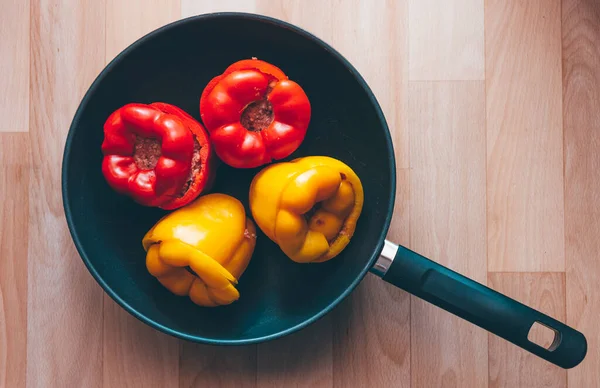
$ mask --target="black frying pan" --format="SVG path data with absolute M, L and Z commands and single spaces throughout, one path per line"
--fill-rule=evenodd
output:
M 386 121 L 374 96 L 357 71 L 335 50 L 305 31 L 280 21 L 255 15 L 229 13 L 199 16 L 173 23 L 142 38 L 120 54 L 99 76 L 83 99 L 71 126 L 64 153 L 62 190 L 67 221 L 79 253 L 92 274 L 108 294 L 130 313 L 151 326 L 183 339 L 212 344 L 249 344 L 277 338 L 303 328 L 327 313 L 352 291 L 369 270 L 397 286 L 477 325 L 563 368 L 573 367 L 583 360 L 587 347 L 584 335 L 560 322 L 385 239 L 392 215 L 396 186 L 394 152 Z M 251 262 L 239 285 L 241 299 L 232 305 L 213 309 L 197 307 L 188 299 L 172 295 L 147 273 L 141 241 L 143 235 L 165 212 L 136 205 L 128 198 L 115 194 L 104 181 L 100 168 L 103 123 L 112 111 L 129 102 L 149 103 L 159 101 L 177 105 L 199 119 L 199 96 L 209 80 L 235 61 L 254 56 L 277 65 L 304 88 L 311 101 L 313 112 L 306 140 L 290 158 L 311 155 L 326 155 L 340 159 L 352 167 L 361 179 L 365 190 L 365 205 L 353 240 L 341 255 L 324 264 L 297 264 L 286 258 L 275 244 L 261 233 Z M 240 170 L 221 166 L 214 191 L 233 195 L 247 205 L 249 184 L 258 170 Z M 555 340 L 548 350 L 526 339 L 534 321 L 555 330 Z

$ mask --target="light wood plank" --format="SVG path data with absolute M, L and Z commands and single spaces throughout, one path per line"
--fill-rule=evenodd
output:
M 560 0 L 537 0 L 525 1 L 488 0 L 486 4 L 486 67 L 487 119 L 488 269 L 493 272 L 508 272 L 565 271 L 564 246 L 563 146 L 562 137 L 561 44 Z
M 406 0 L 385 0 L 349 2 L 330 1 L 331 24 L 326 22 L 312 22 L 322 19 L 323 2 L 317 0 L 311 7 L 317 15 L 313 17 L 305 17 L 300 25 L 322 37 L 351 62 L 365 79 L 375 95 L 385 115 L 394 143 L 397 168 L 409 168 L 409 163 L 407 118 L 408 98 L 408 6 Z
M 30 0 L 3 0 L 0 15 L 0 71 L 0 132 L 27 132 L 29 128 L 29 76 L 30 54 Z
M 219 1 L 209 0 L 181 0 L 181 7 L 182 17 L 188 17 L 201 14 L 216 12 L 243 12 L 256 13 L 256 9 L 255 0 L 223 0 Z
M 111 299 L 106 296 L 104 300 L 103 361 L 103 385 L 108 388 L 113 387 L 179 387 L 179 340 L 157 331 L 142 323 L 124 310 Z
M 258 345 L 257 386 L 262 388 L 297 387 L 311 387 L 326 388 L 333 387 L 332 344 L 333 321 L 332 316 L 328 315 L 301 331 L 275 341 L 264 343 Z
M 408 294 L 372 275 L 368 275 L 361 284 L 334 313 L 336 325 L 333 334 L 333 357 L 334 367 L 333 371 L 334 387 L 340 388 L 356 386 L 361 387 L 411 387 L 410 314 L 410 298 Z
M 524 350 L 494 335 L 489 334 L 489 388 L 511 387 L 546 388 L 567 386 L 567 372 Z M 565 273 L 489 273 L 488 280 L 490 287 L 542 312 L 564 322 L 566 318 L 565 305 Z
M 19 166 L 31 166 L 30 143 L 30 138 L 29 134 L 23 133 L 0 133 L 0 167 Z
M 251 345 L 233 348 L 201 345 L 182 341 L 180 357 L 180 387 L 252 388 L 257 386 L 257 345 Z M 231 11 L 244 12 L 254 12 L 256 3 L 252 0 L 225 0 L 221 1 L 195 0 L 181 0 L 181 17 L 185 18 L 200 14 Z
M 124 386 L 149 386 L 174 387 L 179 386 L 179 341 L 156 331 L 141 323 L 119 307 L 109 296 L 104 295 L 104 304 L 105 308 L 103 324 L 104 330 L 104 345 L 103 374 L 105 387 Z M 106 29 L 105 56 L 107 62 L 140 37 L 181 17 L 180 0 L 136 0 L 130 1 L 106 0 Z
M 600 182 L 598 174 L 600 167 L 600 3 L 594 0 L 564 0 L 562 11 L 563 45 L 563 81 L 565 157 L 565 222 L 567 273 L 566 277 L 567 291 L 567 322 L 585 334 L 588 342 L 588 353 L 582 364 L 568 372 L 569 387 L 595 387 L 600 380 L 600 333 L 598 329 L 598 316 L 600 312 L 600 296 L 598 292 L 600 281 Z
M 463 178 L 478 181 L 485 163 L 472 136 L 481 119 L 483 92 L 420 91 L 407 116 L 408 97 L 418 88 L 446 88 L 441 85 L 414 83 L 410 94 L 406 92 L 409 69 L 405 0 L 376 2 L 231 0 L 225 2 L 182 0 L 181 15 L 230 10 L 258 12 L 294 22 L 323 38 L 337 48 L 362 72 L 378 97 L 393 132 L 397 155 L 399 189 L 394 220 L 388 237 L 482 281 L 486 249 L 490 256 L 490 271 L 562 271 L 565 267 L 561 243 L 566 249 L 566 321 L 587 335 L 590 351 L 582 365 L 568 372 L 569 387 L 593 387 L 600 379 L 600 336 L 595 334 L 600 301 L 594 286 L 600 282 L 599 246 L 600 220 L 597 149 L 600 144 L 600 72 L 600 7 L 596 0 L 563 0 L 563 8 L 565 183 L 562 174 L 562 146 L 560 90 L 560 64 L 557 60 L 560 32 L 558 0 L 511 1 L 488 0 L 486 13 L 488 77 L 488 197 L 495 195 L 488 208 L 488 248 L 476 237 L 485 231 L 485 224 L 477 230 L 472 226 L 481 222 L 478 199 L 485 198 L 480 189 L 465 189 Z M 24 134 L 0 134 L 0 219 L 25 217 L 31 225 L 0 230 L 0 249 L 5 260 L 0 260 L 0 386 L 25 386 L 24 356 L 28 349 L 27 386 L 133 386 L 136 376 L 149 375 L 146 386 L 172 384 L 178 367 L 161 359 L 173 360 L 173 340 L 142 325 L 107 299 L 106 314 L 114 318 L 102 320 L 102 294 L 78 259 L 65 226 L 60 197 L 59 168 L 66 131 L 81 96 L 101 66 L 137 37 L 173 19 L 151 9 L 109 0 L 106 10 L 129 21 L 104 45 L 104 2 L 32 0 L 32 66 L 18 67 L 31 80 L 32 105 L 12 107 L 10 116 L 3 113 L 17 98 L 3 104 L 1 124 L 17 117 L 20 108 L 31 123 L 32 138 Z M 486 386 L 488 350 L 479 348 L 481 331 L 370 277 L 329 317 L 291 338 L 268 345 L 257 359 L 257 347 L 219 348 L 183 343 L 179 386 L 305 386 L 409 386 L 411 361 L 413 365 L 412 386 Z M 464 79 L 451 74 L 476 74 L 478 63 L 472 37 L 472 20 L 456 13 L 456 6 L 468 1 L 436 2 L 433 8 L 414 0 L 418 17 L 411 20 L 412 40 L 424 41 L 409 48 L 425 54 L 422 68 L 409 70 L 412 77 L 424 70 L 442 79 Z M 565 386 L 564 372 L 490 335 L 490 386 Z M 490 274 L 490 285 L 563 320 L 565 307 L 555 303 L 565 292 L 561 274 Z M 11 2 L 0 15 L 2 36 L 29 36 L 29 17 L 6 32 L 6 26 L 22 18 L 26 2 Z M 0 42 L 1 53 L 22 49 L 8 40 Z M 21 54 L 0 58 L 0 66 L 14 63 Z M 0 79 L 0 90 L 8 90 L 2 82 L 23 82 L 6 77 Z M 39 194 L 28 193 L 28 186 L 47 188 Z M 29 339 L 21 339 L 20 329 L 28 326 Z M 473 89 L 475 82 L 450 87 Z M 29 289 L 23 290 L 22 280 L 29 277 Z M 30 236 L 29 245 L 16 244 Z M 563 182 L 565 207 L 563 217 L 562 198 Z M 412 155 L 409 159 L 409 127 Z M 412 303 L 412 325 L 408 315 Z
M 408 142 L 406 120 L 408 63 L 407 58 L 407 10 L 405 1 L 346 2 L 332 1 L 296 1 L 276 2 L 259 0 L 255 3 L 257 12 L 288 21 L 309 31 L 330 44 L 350 61 L 365 78 L 377 97 L 385 114 L 395 142 L 397 163 L 400 168 L 408 168 Z M 334 385 L 355 384 L 384 384 L 392 381 L 400 386 L 408 386 L 410 372 L 408 324 L 409 318 L 409 303 L 407 295 L 376 279 L 369 279 L 357 290 L 348 303 L 338 309 L 333 318 L 334 332 L 333 360 L 334 364 Z M 408 240 L 407 213 L 398 215 L 394 225 L 395 233 L 389 233 L 392 238 Z M 394 332 L 387 338 L 372 332 L 374 327 L 389 328 L 390 322 L 394 323 Z M 399 172 L 399 186 L 408 180 L 407 171 Z M 405 209 L 405 203 L 400 199 L 397 204 L 398 209 Z M 259 383 L 263 374 L 259 362 Z M 407 192 L 400 190 L 399 199 Z M 398 303 L 390 303 L 390 297 Z M 260 357 L 262 347 L 258 347 Z M 359 358 L 357 351 L 363 352 Z M 347 332 L 355 334 L 350 337 Z
M 485 76 L 484 47 L 484 0 L 409 0 L 409 34 L 410 58 L 409 62 L 410 80 L 483 80 Z
M 182 17 L 212 12 L 232 11 L 257 13 L 281 19 L 304 28 L 330 44 L 344 55 L 361 73 L 375 94 L 384 112 L 393 137 L 396 151 L 396 161 L 398 168 L 408 168 L 408 139 L 406 121 L 408 66 L 408 12 L 406 0 L 385 0 L 350 2 L 310 0 L 277 1 L 265 0 L 226 0 L 221 2 L 186 0 L 182 0 Z
M 89 274 L 76 252 L 66 226 L 62 205 L 60 183 L 60 166 L 65 139 L 71 120 L 83 94 L 101 69 L 104 61 L 104 1 L 92 0 L 79 1 L 32 0 L 31 26 L 32 46 L 30 131 L 33 169 L 30 175 L 30 186 L 36 189 L 29 192 L 28 298 L 27 386 L 97 387 L 102 385 L 102 291 Z
M 347 58 L 358 70 L 370 86 L 383 110 L 393 137 L 398 168 L 409 168 L 408 148 L 408 133 L 406 124 L 408 68 L 408 13 L 406 0 L 384 0 L 349 2 L 312 0 L 306 1 L 300 0 L 284 1 L 256 0 L 256 12 L 287 21 L 309 31 L 329 44 Z
M 257 387 L 256 375 L 257 367 L 256 346 L 252 345 L 232 348 L 233 347 L 208 346 L 182 341 L 181 351 L 180 378 L 180 387 L 185 388 L 195 387 L 200 388 L 208 387 L 215 388 L 252 388 Z
M 24 387 L 26 379 L 27 333 L 27 255 L 28 219 L 29 206 L 28 202 L 29 168 L 27 161 L 27 150 L 22 148 L 26 157 L 20 158 L 16 164 L 12 161 L 10 147 L 20 143 L 22 139 L 27 139 L 27 134 L 0 134 L 0 221 L 4 227 L 0 227 L 0 387 Z
M 139 38 L 152 31 L 166 24 L 179 19 L 181 15 L 181 5 L 180 0 L 106 0 L 106 58 L 107 62 L 111 60 L 124 49 Z
M 362 283 L 334 313 L 335 327 L 333 338 L 334 385 L 340 388 L 355 386 L 378 386 L 410 387 L 410 295 L 372 275 L 367 275 Z M 399 169 L 393 222 L 387 237 L 391 241 L 407 245 L 409 240 L 409 169 Z
M 411 168 L 410 175 L 410 241 L 412 249 L 481 283 L 486 284 L 485 201 L 485 130 L 484 83 L 477 81 L 464 82 L 410 82 L 409 116 Z M 487 364 L 487 336 L 486 332 L 419 299 L 413 297 L 411 308 L 411 328 L 412 386 L 421 387 L 455 386 L 462 387 L 485 387 L 488 379 Z
M 258 345 L 257 354 L 257 384 L 261 387 L 279 387 L 283 386 L 300 387 L 332 387 L 333 383 L 332 346 L 332 316 L 327 316 L 315 324 L 304 330 L 289 337 L 273 342 Z M 331 37 L 335 27 L 330 10 L 333 4 L 329 1 L 321 2 L 317 8 L 315 2 L 255 0 L 255 12 L 284 20 L 302 27 L 331 42 Z M 319 32 L 326 33 L 326 36 L 320 36 Z

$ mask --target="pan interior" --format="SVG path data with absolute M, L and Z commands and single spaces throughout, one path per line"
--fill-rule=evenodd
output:
M 73 122 L 65 153 L 63 176 L 63 189 L 67 218 L 78 249 L 92 273 L 109 294 L 140 319 L 171 334 L 202 342 L 225 343 L 246 343 L 277 336 L 302 326 L 327 311 L 359 281 L 375 257 L 387 230 L 395 185 L 394 160 L 386 124 L 368 89 L 340 56 L 308 35 L 291 27 L 262 18 L 245 15 L 213 15 L 181 21 L 147 36 L 122 53 L 99 77 L 84 100 Z M 209 80 L 235 61 L 256 56 L 278 66 L 303 87 L 311 102 L 312 116 L 306 140 L 289 159 L 311 155 L 328 155 L 342 160 L 354 169 L 361 179 L 365 190 L 365 204 L 355 235 L 347 249 L 337 258 L 322 264 L 296 264 L 285 257 L 276 245 L 260 232 L 252 261 L 238 284 L 242 299 L 229 306 L 211 309 L 198 307 L 187 298 L 172 295 L 147 273 L 141 241 L 144 234 L 165 212 L 136 205 L 129 199 L 113 192 L 105 182 L 100 170 L 103 123 L 111 112 L 129 102 L 149 103 L 158 101 L 175 104 L 199 120 L 199 96 Z M 247 210 L 249 184 L 259 169 L 241 170 L 221 165 L 213 191 L 230 194 L 243 202 Z

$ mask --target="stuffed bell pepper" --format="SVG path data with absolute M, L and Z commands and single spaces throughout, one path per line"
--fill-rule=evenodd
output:
M 311 156 L 284 163 L 274 164 L 265 168 L 253 179 L 250 189 L 250 206 L 253 217 L 260 229 L 273 241 L 278 244 L 284 253 L 294 261 L 302 263 L 327 261 L 339 254 L 348 244 L 355 230 L 362 209 L 364 197 L 362 185 L 358 177 L 350 167 L 338 160 L 329 157 Z
M 260 166 L 270 162 L 274 159 L 281 159 L 287 157 L 299 147 L 305 137 L 311 114 L 311 107 L 307 96 L 301 87 L 290 79 L 276 66 L 257 59 L 250 59 L 236 62 L 226 69 L 224 73 L 211 80 L 202 93 L 200 103 L 200 113 L 203 122 L 209 132 L 217 154 L 226 164 L 238 168 L 251 168 Z
M 146 251 L 146 265 L 149 272 L 165 287 L 176 295 L 187 296 L 196 304 L 209 307 L 231 304 L 241 296 L 235 286 L 249 263 L 256 243 L 256 230 L 252 221 L 246 217 L 244 207 L 236 198 L 223 194 L 210 194 L 201 197 L 190 204 L 169 214 L 160 220 L 143 238 L 143 246 Z
M 115 191 L 131 197 L 137 202 L 146 206 L 154 206 L 169 210 L 179 208 L 194 200 L 201 193 L 209 188 L 213 181 L 215 168 L 212 147 L 208 139 L 208 135 L 202 125 L 178 107 L 163 103 L 147 104 L 128 104 L 120 108 L 110 115 L 104 125 L 104 131 L 102 172 L 107 182 Z

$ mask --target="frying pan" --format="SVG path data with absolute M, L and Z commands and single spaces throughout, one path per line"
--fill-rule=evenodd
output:
M 83 99 L 74 117 L 65 146 L 62 173 L 63 203 L 70 232 L 81 257 L 95 279 L 118 304 L 143 322 L 170 335 L 197 342 L 224 345 L 256 343 L 277 338 L 301 329 L 329 312 L 350 293 L 369 271 L 386 281 L 473 323 L 563 368 L 574 367 L 583 360 L 587 348 L 585 336 L 566 325 L 436 263 L 406 248 L 384 240 L 392 217 L 396 186 L 396 173 L 393 146 L 384 116 L 373 94 L 359 73 L 335 50 L 309 33 L 279 20 L 251 14 L 222 13 L 198 16 L 172 23 L 143 37 L 119 54 L 99 75 Z M 199 96 L 209 80 L 236 60 L 257 57 L 277 65 L 304 88 L 311 101 L 313 111 L 307 136 L 302 145 L 290 158 L 312 155 L 327 155 L 341 160 L 351 166 L 362 180 L 365 192 L 365 204 L 351 243 L 337 258 L 321 264 L 297 264 L 286 258 L 277 246 L 260 232 L 251 263 L 239 283 L 241 299 L 231 305 L 212 309 L 197 307 L 187 298 L 174 296 L 161 286 L 146 270 L 141 240 L 144 234 L 165 212 L 140 206 L 112 191 L 101 174 L 103 123 L 112 111 L 129 102 L 149 103 L 159 101 L 177 105 L 199 119 Z M 248 191 L 251 180 L 260 169 L 244 170 L 221 165 L 213 191 L 229 194 L 241 200 L 248 211 Z M 548 349 L 529 341 L 526 336 L 535 321 L 552 329 L 556 337 Z

